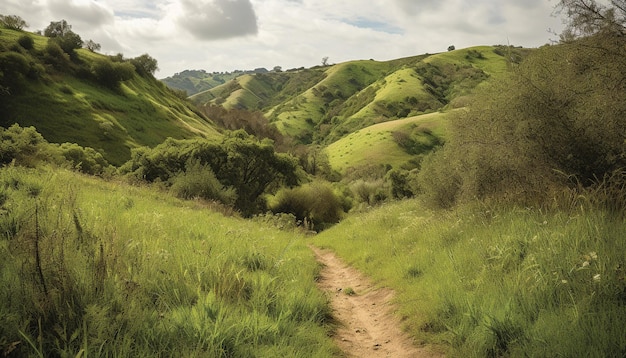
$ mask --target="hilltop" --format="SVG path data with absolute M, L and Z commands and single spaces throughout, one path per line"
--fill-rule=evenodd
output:
M 49 141 L 55 143 L 69 142 L 96 149 L 112 164 L 119 165 L 130 159 L 130 149 L 142 146 L 155 146 L 169 137 L 178 138 L 192 138 L 196 137 L 215 138 L 220 136 L 216 127 L 192 105 L 141 68 L 142 57 L 126 60 L 122 55 L 106 56 L 84 49 L 76 49 L 71 56 L 46 37 L 32 33 L 7 29 L 1 29 L 0 34 L 0 61 L 2 93 L 0 97 L 0 107 L 2 111 L 1 126 L 6 127 L 16 123 L 24 127 L 33 126 Z

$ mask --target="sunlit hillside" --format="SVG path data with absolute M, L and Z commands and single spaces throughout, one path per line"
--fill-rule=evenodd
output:
M 121 164 L 130 158 L 130 149 L 140 146 L 154 146 L 164 141 L 167 137 L 182 138 L 202 137 L 215 138 L 220 135 L 209 120 L 200 114 L 195 108 L 149 74 L 140 74 L 137 69 L 129 73 L 124 73 L 124 65 L 132 63 L 132 59 L 113 58 L 81 49 L 76 50 L 76 55 L 71 58 L 58 47 L 50 46 L 47 38 L 33 33 L 3 29 L 0 33 L 0 57 L 6 90 L 0 96 L 0 107 L 2 111 L 0 125 L 7 127 L 15 123 L 25 126 L 34 126 L 48 141 L 58 143 L 70 142 L 95 148 L 112 164 Z M 23 38 L 33 39 L 33 46 L 25 49 L 19 42 Z M 115 83 L 116 78 L 123 73 L 128 78 Z

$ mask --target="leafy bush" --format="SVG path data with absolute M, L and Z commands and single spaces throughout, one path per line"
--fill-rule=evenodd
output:
M 49 39 L 44 50 L 43 60 L 47 63 L 53 65 L 57 70 L 66 71 L 71 68 L 71 64 L 69 55 L 65 53 L 58 43 Z
M 34 48 L 34 40 L 31 36 L 27 35 L 22 35 L 18 40 L 18 44 L 22 47 L 27 50 L 30 50 Z
M 544 47 L 534 52 L 509 76 L 476 97 L 469 111 L 462 112 L 452 121 L 449 143 L 422 168 L 422 186 L 441 192 L 428 194 L 446 206 L 456 199 L 495 198 L 529 204 L 543 203 L 550 192 L 565 185 L 592 185 L 597 179 L 626 166 L 626 116 L 626 84 L 622 81 L 626 68 L 626 53 L 622 38 L 603 34 L 564 45 Z
M 343 213 L 341 200 L 329 185 L 319 182 L 315 182 L 290 189 L 282 189 L 277 193 L 271 206 L 271 210 L 275 213 L 289 213 L 294 215 L 300 221 L 314 229 L 318 230 L 323 228 L 327 225 L 337 223 L 341 218 Z
M 118 89 L 121 82 L 132 78 L 134 74 L 135 68 L 131 63 L 125 62 L 114 62 L 108 59 L 97 59 L 92 66 L 92 71 L 97 81 L 102 85 L 111 89 Z
M 94 149 L 89 147 L 82 147 L 74 143 L 63 143 L 60 147 L 60 151 L 62 155 L 67 161 L 71 163 L 73 168 L 81 172 L 92 175 L 103 175 L 111 166 L 102 155 Z
M 235 206 L 246 217 L 265 211 L 266 207 L 262 194 L 271 191 L 275 191 L 280 185 L 296 185 L 298 180 L 296 160 L 291 156 L 274 152 L 273 142 L 266 140 L 260 141 L 242 131 L 227 134 L 221 143 L 215 143 L 205 140 L 177 140 L 169 139 L 152 149 L 148 148 L 141 148 L 133 150 L 130 160 L 120 168 L 121 172 L 136 179 L 151 182 L 159 181 L 165 183 L 185 170 L 186 163 L 191 159 L 197 160 L 203 165 L 207 165 L 213 172 L 221 184 L 225 187 L 231 187 L 237 192 Z
M 209 166 L 205 164 L 201 164 L 199 160 L 192 159 L 186 163 L 185 170 L 171 179 L 172 184 L 171 189 L 174 194 L 180 198 L 187 199 L 199 198 L 218 201 L 227 205 L 233 205 L 236 200 L 236 191 L 232 188 L 225 188 L 219 181 Z
M 34 127 L 21 128 L 18 124 L 15 124 L 6 129 L 0 127 L 0 164 L 7 164 L 15 161 L 15 164 L 29 166 L 34 166 L 39 162 L 48 158 L 50 154 L 48 150 L 49 145 L 47 141 L 38 133 Z
M 19 53 L 13 52 L 0 53 L 0 85 L 9 89 L 10 92 L 19 91 L 24 85 L 23 81 L 26 75 L 28 75 L 31 67 L 26 57 Z

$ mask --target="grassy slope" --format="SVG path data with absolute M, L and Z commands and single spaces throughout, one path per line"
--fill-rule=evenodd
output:
M 626 229 L 623 218 L 600 210 L 589 208 L 582 202 L 570 211 L 537 211 L 529 209 L 499 209 L 469 206 L 448 212 L 431 212 L 424 210 L 418 201 L 412 200 L 390 204 L 367 213 L 354 215 L 311 240 L 317 245 L 332 248 L 350 263 L 374 278 L 378 284 L 396 289 L 400 315 L 405 319 L 406 327 L 418 341 L 446 346 L 451 356 L 470 357 L 501 356 L 622 356 L 626 350 L 626 283 L 624 265 L 626 250 L 623 244 L 623 233 Z
M 445 137 L 445 119 L 447 114 L 437 112 L 429 114 L 423 115 L 376 124 L 350 134 L 326 147 L 325 151 L 328 156 L 331 167 L 336 170 L 342 172 L 351 167 L 358 167 L 368 165 L 388 164 L 395 168 L 400 167 L 411 160 L 414 156 L 407 153 L 393 140 L 392 133 L 396 131 L 408 131 L 416 127 L 431 129 L 437 137 Z
M 191 202 L 182 202 L 157 191 L 103 181 L 59 170 L 28 170 L 11 166 L 0 169 L 0 185 L 3 195 L 0 243 L 0 318 L 0 350 L 4 351 L 14 342 L 18 341 L 17 356 L 55 355 L 156 356 L 265 357 L 331 357 L 336 351 L 328 335 L 328 302 L 316 288 L 314 280 L 318 268 L 300 233 L 275 230 L 267 224 L 226 217 Z M 37 240 L 42 275 L 37 277 L 32 241 Z
M 153 146 L 160 143 L 167 137 L 186 138 L 198 136 L 213 137 L 220 135 L 210 122 L 195 113 L 190 105 L 176 97 L 160 83 L 152 79 L 143 78 L 137 75 L 122 85 L 121 91 L 113 91 L 99 86 L 89 81 L 79 79 L 73 76 L 48 70 L 42 79 L 37 81 L 29 80 L 25 89 L 18 94 L 5 98 L 2 104 L 4 113 L 0 125 L 8 126 L 16 122 L 23 126 L 34 126 L 48 141 L 57 143 L 71 142 L 97 149 L 113 164 L 121 164 L 130 158 L 130 149 L 139 146 Z M 0 40 L 7 47 L 13 44 L 22 32 L 2 30 Z M 79 49 L 79 59 L 88 63 L 103 56 Z M 45 47 L 47 39 L 30 33 L 35 40 L 35 48 L 39 51 Z M 33 61 L 39 61 L 34 57 L 30 57 Z

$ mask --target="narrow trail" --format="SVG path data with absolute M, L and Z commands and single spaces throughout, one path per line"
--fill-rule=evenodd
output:
M 340 323 L 335 335 L 336 343 L 348 357 L 397 357 L 401 358 L 418 357 L 443 357 L 425 348 L 416 347 L 410 337 L 401 330 L 401 323 L 393 313 L 393 307 L 391 303 L 394 293 L 391 289 L 376 288 L 369 279 L 353 268 L 346 265 L 331 251 L 310 246 L 319 262 L 323 265 L 318 286 L 329 294 L 334 317 Z M 353 295 L 350 290 L 354 291 Z

